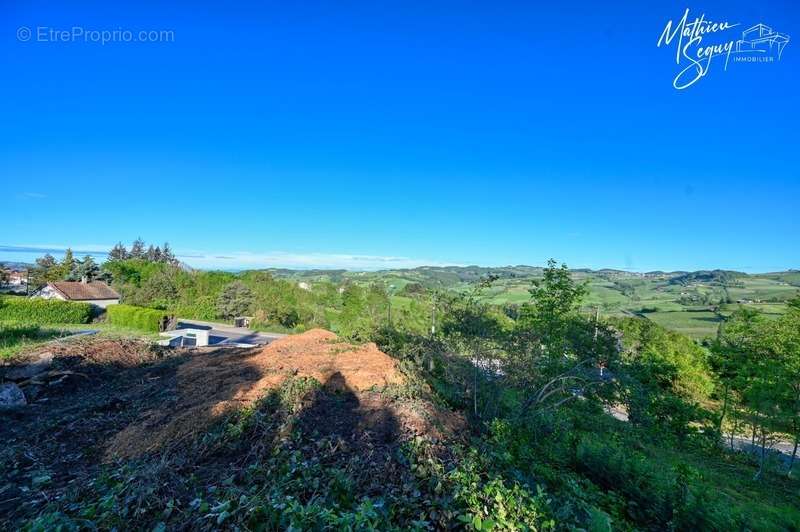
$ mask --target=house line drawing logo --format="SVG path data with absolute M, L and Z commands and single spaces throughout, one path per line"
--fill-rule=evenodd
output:
M 707 75 L 714 64 L 721 63 L 723 71 L 727 71 L 729 63 L 768 63 L 780 61 L 784 50 L 790 39 L 788 35 L 776 31 L 761 22 L 741 31 L 741 38 L 731 36 L 741 24 L 727 21 L 715 21 L 707 19 L 705 13 L 691 20 L 688 7 L 679 20 L 668 20 L 657 42 L 656 47 L 675 45 L 675 63 L 681 68 L 673 79 L 673 87 L 678 90 L 686 89 Z
M 735 58 L 736 62 L 745 61 L 747 57 L 761 61 L 765 59 L 769 62 L 776 60 L 780 60 L 784 49 L 789 41 L 789 36 L 775 31 L 770 27 L 760 23 L 742 32 L 742 38 L 736 42 L 735 50 L 737 54 L 754 54 L 752 55 L 741 55 Z

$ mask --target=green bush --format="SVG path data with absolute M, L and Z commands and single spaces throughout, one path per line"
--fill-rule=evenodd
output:
M 628 512 L 639 522 L 667 524 L 671 519 L 675 504 L 676 480 L 669 472 L 659 468 L 639 453 L 610 442 L 604 442 L 601 438 L 587 435 L 578 443 L 576 455 L 578 470 L 584 473 L 595 483 L 607 489 L 612 489 L 622 494 L 632 502 L 628 506 Z
M 107 309 L 108 321 L 112 324 L 141 330 L 151 332 L 161 332 L 164 323 L 169 319 L 169 314 L 165 311 L 122 304 L 110 305 Z
M 42 324 L 69 323 L 88 323 L 92 316 L 92 307 L 88 303 L 18 297 L 5 297 L 0 299 L 0 320 L 18 321 L 36 325 Z

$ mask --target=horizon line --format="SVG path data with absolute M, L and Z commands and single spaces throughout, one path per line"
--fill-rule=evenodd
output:
M 494 265 L 437 261 L 405 257 L 339 253 L 294 253 L 279 251 L 260 253 L 247 252 L 219 253 L 210 253 L 194 250 L 185 250 L 172 253 L 185 264 L 196 270 L 209 271 L 217 270 L 234 272 L 270 269 L 297 271 L 329 270 L 342 270 L 352 272 L 372 272 L 406 270 L 421 268 L 471 268 L 501 269 L 520 267 L 543 268 L 545 264 L 525 263 Z M 106 260 L 111 246 L 87 244 L 72 247 L 59 244 L 44 244 L 12 245 L 0 244 L 0 253 L 61 254 L 69 248 L 77 255 L 88 255 Z M 606 266 L 601 267 L 579 266 L 567 266 L 572 271 L 588 270 L 593 272 L 608 270 L 639 274 L 658 273 L 672 273 L 723 270 L 745 273 L 750 275 L 794 271 L 798 269 L 791 267 L 786 268 L 780 267 L 757 271 L 752 268 L 715 267 L 694 269 L 680 268 L 639 269 L 635 268 Z M 26 261 L 16 261 L 12 259 L 1 259 L 0 263 L 8 262 L 33 263 Z M 224 265 L 218 261 L 231 261 L 239 263 Z M 200 262 L 206 264 L 194 265 L 190 262 Z M 560 265 L 566 262 L 557 261 Z

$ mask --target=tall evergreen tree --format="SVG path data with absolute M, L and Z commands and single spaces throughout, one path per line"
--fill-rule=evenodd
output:
M 172 264 L 178 263 L 168 243 L 165 242 L 162 249 L 162 260 L 167 263 Z
M 82 261 L 77 265 L 76 272 L 77 276 L 83 281 L 90 282 L 97 278 L 99 272 L 99 268 L 90 255 L 86 255 Z
M 129 258 L 140 259 L 146 258 L 145 245 L 144 241 L 140 238 L 137 238 L 133 243 L 130 251 Z
M 109 260 L 125 260 L 128 256 L 127 250 L 121 242 L 118 242 L 112 249 L 109 253 Z
M 67 248 L 63 259 L 60 264 L 60 275 L 63 280 L 74 280 L 74 276 L 76 267 L 76 262 L 71 248 Z

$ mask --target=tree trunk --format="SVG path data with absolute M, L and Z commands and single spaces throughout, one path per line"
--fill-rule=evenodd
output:
M 728 384 L 726 381 L 724 392 L 724 399 L 722 411 L 719 418 L 718 427 L 718 437 L 722 438 L 722 428 L 723 422 L 727 412 L 728 404 Z
M 795 429 L 795 435 L 793 449 L 787 473 L 787 476 L 791 476 L 793 466 L 797 455 L 798 445 L 800 438 L 800 432 L 797 428 L 797 420 L 794 421 Z
M 734 449 L 734 440 L 737 428 L 738 428 L 738 418 L 734 417 L 734 425 L 731 432 L 730 437 L 730 448 L 732 452 Z
M 474 358 L 474 373 L 473 394 L 473 398 L 474 414 L 477 419 L 478 416 L 477 396 L 478 390 L 478 359 L 477 354 Z
M 764 428 L 762 425 L 761 430 L 761 448 L 759 464 L 759 468 L 754 478 L 755 479 L 759 479 L 763 473 L 764 467 L 765 455 L 766 433 Z

